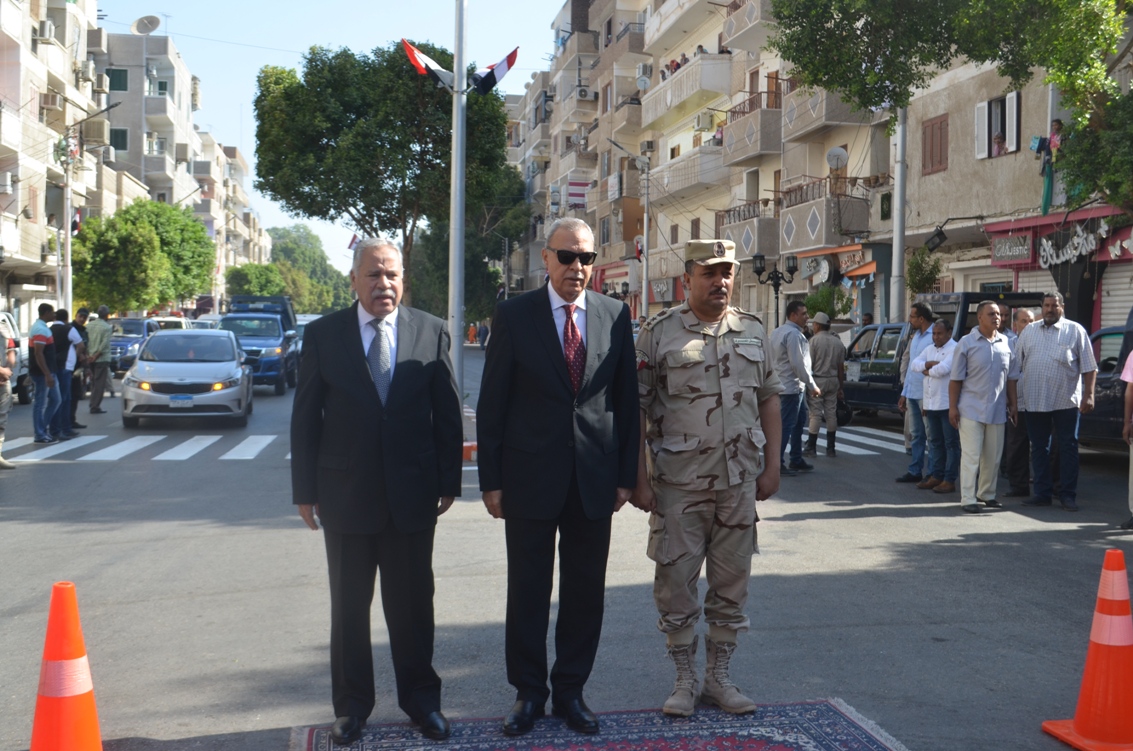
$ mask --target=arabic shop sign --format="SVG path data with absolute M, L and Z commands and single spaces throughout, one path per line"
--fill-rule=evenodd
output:
M 839 271 L 843 274 L 848 271 L 864 264 L 865 260 L 864 253 L 860 250 L 848 252 L 839 255 Z
M 1073 228 L 1058 231 L 1042 238 L 1039 242 L 1038 252 L 1040 265 L 1044 270 L 1054 265 L 1070 262 L 1093 253 L 1099 248 L 1099 238 L 1105 238 L 1109 233 L 1109 227 L 1103 219 L 1096 232 L 1089 232 L 1080 224 L 1075 224 Z
M 666 278 L 668 279 L 656 280 L 651 281 L 651 285 L 653 292 L 654 300 L 658 302 L 668 301 L 672 300 L 672 278 Z
M 992 238 L 992 262 L 1006 262 L 1031 261 L 1031 238 L 1029 234 Z

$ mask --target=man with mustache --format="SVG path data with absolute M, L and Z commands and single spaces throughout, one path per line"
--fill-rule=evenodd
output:
M 399 706 L 429 739 L 444 740 L 451 729 L 440 708 L 441 680 L 432 666 L 434 628 L 432 556 L 435 523 L 460 493 L 463 437 L 461 407 L 449 353 L 450 339 L 443 320 L 401 304 L 404 271 L 400 250 L 387 243 L 369 238 L 356 245 L 350 279 L 359 300 L 349 308 L 317 319 L 306 330 L 291 425 L 293 499 L 304 522 L 314 531 L 323 525 L 331 590 L 331 654 L 332 696 L 336 719 L 330 735 L 336 744 L 348 744 L 359 738 L 376 701 L 369 620 L 376 573 L 381 570 L 381 597 L 390 642 Z
M 686 243 L 684 284 L 688 295 L 685 305 L 658 314 L 646 323 L 636 343 L 643 440 L 641 445 L 635 505 L 651 513 L 647 554 L 655 563 L 654 598 L 659 614 L 658 629 L 665 634 L 669 656 L 676 666 L 676 683 L 662 710 L 666 715 L 691 716 L 699 699 L 733 713 L 753 712 L 757 705 L 732 682 L 728 665 L 737 645 L 737 634 L 750 628 L 745 612 L 752 554 L 756 551 L 756 502 L 769 498 L 780 486 L 780 421 L 778 393 L 782 390 L 762 324 L 756 316 L 729 305 L 736 266 L 734 242 L 703 239 Z M 696 667 L 697 625 L 702 613 L 708 626 L 705 640 L 706 668 L 702 685 Z M 707 560 L 707 589 L 702 608 L 698 592 L 699 573 Z
M 630 312 L 624 303 L 587 289 L 596 255 L 592 230 L 580 219 L 564 218 L 551 225 L 542 257 L 550 279 L 544 287 L 500 303 L 492 323 L 477 412 L 478 460 L 482 498 L 491 516 L 505 519 L 508 573 L 505 649 L 508 681 L 516 688 L 516 701 L 503 725 L 503 733 L 514 736 L 530 732 L 551 697 L 553 712 L 579 733 L 598 733 L 599 723 L 584 701 L 583 691 L 594 662 L 602 627 L 605 575 L 613 514 L 629 499 L 637 481 L 638 425 L 637 389 Z M 546 644 L 554 569 L 556 534 L 559 539 L 559 591 L 555 663 L 548 676 Z

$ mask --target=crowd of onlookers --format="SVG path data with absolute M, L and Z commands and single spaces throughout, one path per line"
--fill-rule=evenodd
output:
M 961 511 L 975 514 L 986 508 L 1001 508 L 996 489 L 1001 472 L 1010 483 L 1005 498 L 1021 498 L 1024 506 L 1038 507 L 1058 505 L 1070 512 L 1078 511 L 1079 418 L 1093 409 L 1097 365 L 1088 333 L 1081 325 L 1065 317 L 1063 297 L 1055 291 L 1043 296 L 1041 312 L 1020 308 L 1013 311 L 990 300 L 978 304 L 976 327 L 956 341 L 949 320 L 936 316 L 928 303 L 914 302 L 909 313 L 910 334 L 902 363 L 902 389 L 898 407 L 905 414 L 910 464 L 897 481 L 942 495 L 959 492 Z M 830 317 L 821 311 L 811 319 L 804 303 L 795 300 L 786 307 L 787 321 L 772 333 L 770 344 L 777 373 L 784 386 L 780 404 L 783 427 L 781 474 L 788 477 L 815 469 L 805 458 L 816 455 L 821 424 L 826 424 L 827 456 L 837 456 L 837 414 L 845 373 L 845 346 L 830 330 Z M 1133 365 L 1127 362 L 1122 379 L 1128 383 L 1125 438 L 1133 437 L 1130 420 L 1133 409 Z M 809 407 L 810 418 L 805 446 L 802 437 Z M 1133 517 L 1121 527 L 1133 530 Z M 805 336 L 808 322 L 813 328 L 813 336 Z
M 660 70 L 660 77 L 663 82 L 683 67 L 687 66 L 690 62 L 690 58 L 683 51 L 678 58 L 673 58 L 662 66 Z M 709 53 L 703 44 L 699 44 L 694 52 L 694 57 Z M 730 50 L 727 46 L 720 44 L 718 54 L 732 55 Z
M 34 439 L 35 444 L 52 444 L 78 437 L 77 431 L 87 427 L 76 419 L 78 403 L 90 383 L 90 414 L 102 414 L 101 400 L 109 383 L 111 325 L 106 321 L 110 314 L 107 306 L 99 307 L 97 317 L 92 317 L 88 308 L 80 308 L 72 321 L 67 310 L 44 303 L 38 307 L 38 317 L 29 330 L 28 372 L 34 386 L 32 408 Z M 0 469 L 12 469 L 15 465 L 1 457 L 7 420 L 12 404 L 11 379 L 18 355 L 14 339 L 8 339 L 0 366 Z

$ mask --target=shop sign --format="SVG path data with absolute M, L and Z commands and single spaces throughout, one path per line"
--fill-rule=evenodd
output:
M 863 251 L 857 250 L 841 254 L 839 258 L 839 271 L 844 274 L 848 271 L 862 265 L 866 262 Z
M 655 301 L 668 301 L 672 299 L 672 278 L 666 278 L 668 279 L 656 280 L 651 281 L 651 285 Z
M 831 259 L 826 256 L 818 256 L 816 257 L 809 257 L 804 259 L 802 273 L 803 278 L 810 278 L 815 284 L 828 283 L 831 279 Z
M 1095 252 L 1099 244 L 1099 234 L 1103 237 L 1108 233 L 1108 227 L 1103 220 L 1101 227 L 1097 233 L 1087 232 L 1081 224 L 1076 224 L 1073 229 L 1060 231 L 1042 238 L 1039 242 L 1039 264 L 1043 269 L 1047 269 L 1054 265 L 1073 261 L 1078 258 L 1086 256 Z
M 1031 257 L 1031 238 L 1029 234 L 992 238 L 992 262 L 1008 262 L 1029 261 Z

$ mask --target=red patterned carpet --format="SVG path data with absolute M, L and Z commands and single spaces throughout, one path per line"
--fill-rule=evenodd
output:
M 355 751 L 550 751 L 907 751 L 904 746 L 839 699 L 796 703 L 760 705 L 754 714 L 735 716 L 716 709 L 701 707 L 691 718 L 670 718 L 655 709 L 599 714 L 603 729 L 595 736 L 584 736 L 567 729 L 562 720 L 551 717 L 538 721 L 533 732 L 518 738 L 506 737 L 501 730 L 501 718 L 452 721 L 453 736 L 443 743 L 424 739 L 411 724 L 368 725 L 359 741 L 346 748 Z M 293 729 L 290 751 L 332 751 L 345 748 L 331 744 L 328 725 Z

